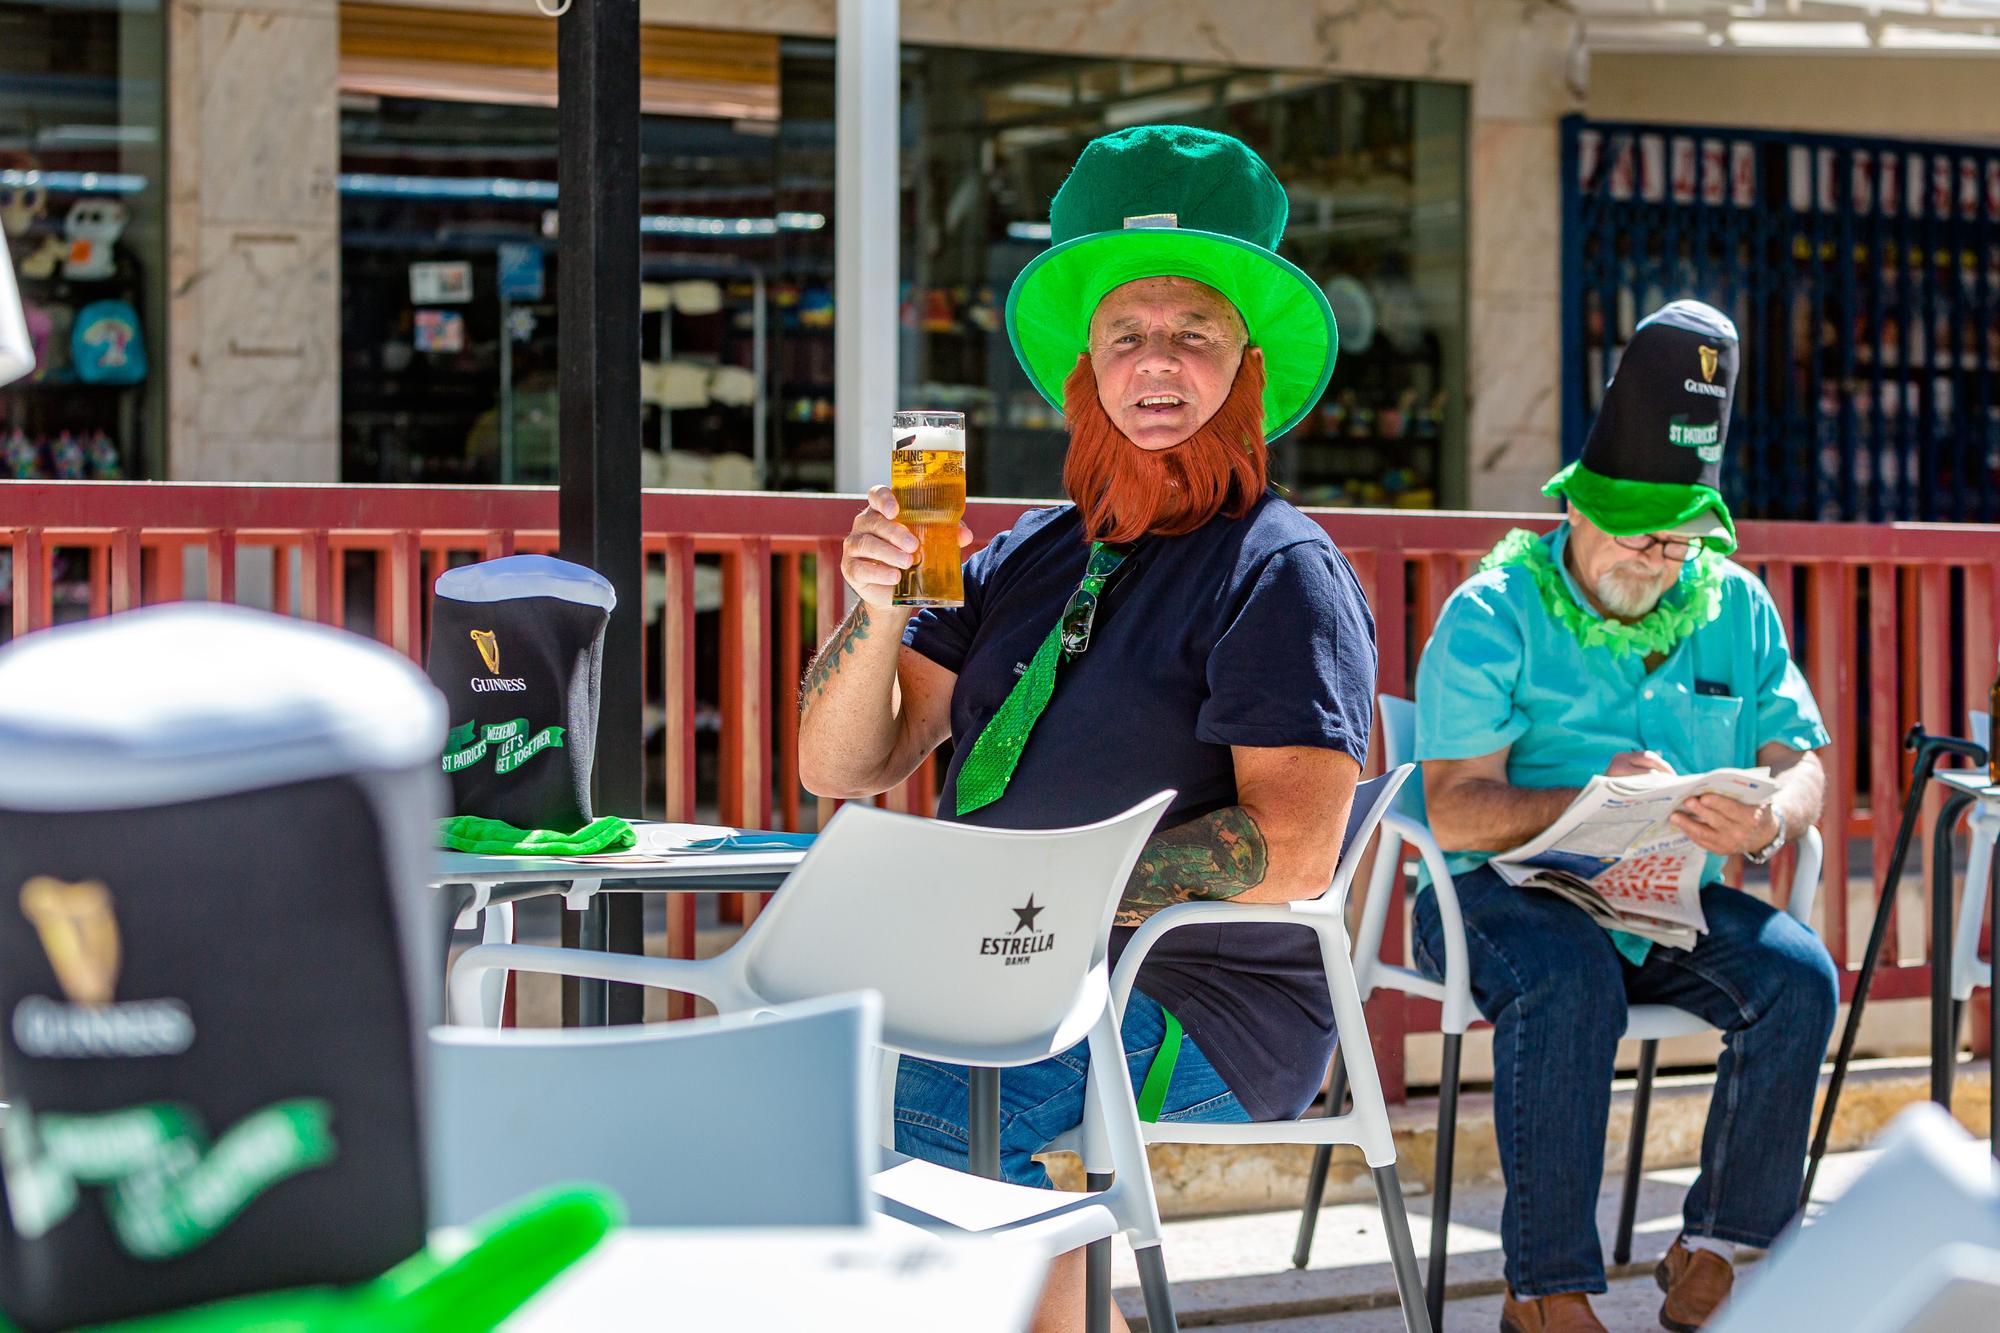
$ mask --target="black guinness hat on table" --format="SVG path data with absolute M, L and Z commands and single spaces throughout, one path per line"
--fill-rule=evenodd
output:
M 371 1279 L 424 1246 L 425 1222 L 417 1068 L 441 979 L 423 884 L 445 792 L 436 767 L 445 721 L 441 700 L 407 659 L 345 632 L 229 606 L 173 605 L 37 633 L 0 649 L 0 1075 L 9 1094 L 0 1208 L 0 1312 L 27 1330 L 77 1327 L 243 1293 Z
M 1614 535 L 1672 532 L 1705 537 L 1724 555 L 1736 548 L 1733 524 L 1719 487 L 1739 360 L 1739 341 L 1734 322 L 1713 307 L 1699 301 L 1681 300 L 1667 304 L 1640 323 L 1621 358 L 1579 460 L 1563 469 L 1544 488 L 1544 494 L 1565 497 L 1599 528 Z
M 447 570 L 435 582 L 427 673 L 448 702 L 450 730 L 442 763 L 451 782 L 454 814 L 497 820 L 520 829 L 574 832 L 591 822 L 590 781 L 598 721 L 603 641 L 615 594 L 608 580 L 584 566 L 541 555 L 516 555 Z

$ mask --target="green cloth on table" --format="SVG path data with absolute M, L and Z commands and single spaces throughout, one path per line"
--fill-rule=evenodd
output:
M 636 845 L 637 835 L 628 821 L 614 816 L 601 816 L 577 831 L 568 833 L 544 829 L 524 830 L 501 821 L 469 816 L 458 816 L 440 821 L 440 844 L 451 850 L 484 855 L 515 856 L 575 856 L 622 850 Z
M 238 1296 L 186 1309 L 93 1326 L 75 1333 L 483 1333 L 494 1328 L 590 1250 L 622 1219 L 622 1207 L 611 1193 L 592 1188 L 563 1188 L 536 1195 L 469 1228 L 465 1251 L 429 1247 L 374 1280 L 344 1288 L 314 1287 Z M 16 1333 L 13 1325 L 0 1318 L 0 1333 Z

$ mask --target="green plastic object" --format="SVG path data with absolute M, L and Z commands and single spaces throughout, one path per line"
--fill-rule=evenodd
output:
M 637 835 L 627 820 L 614 816 L 602 816 L 572 833 L 543 829 L 524 830 L 502 821 L 471 816 L 457 816 L 440 821 L 440 845 L 453 851 L 500 856 L 568 856 L 589 855 L 622 850 L 636 845 Z
M 80 1329 L 73 1333 L 481 1333 L 493 1329 L 600 1242 L 623 1218 L 622 1204 L 608 1191 L 586 1187 L 560 1187 L 534 1196 L 466 1229 L 467 1248 L 448 1250 L 436 1243 L 372 1281 L 347 1288 L 305 1288 L 237 1297 L 187 1309 Z M 0 1333 L 19 1333 L 12 1324 L 0 1318 Z

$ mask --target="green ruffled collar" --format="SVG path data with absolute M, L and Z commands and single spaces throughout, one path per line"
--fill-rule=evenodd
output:
M 1691 560 L 1680 581 L 1651 612 L 1636 622 L 1626 623 L 1603 617 L 1578 600 L 1553 551 L 1554 543 L 1531 531 L 1516 529 L 1508 532 L 1480 562 L 1480 571 L 1504 567 L 1519 567 L 1534 579 L 1546 610 L 1587 648 L 1604 647 L 1615 656 L 1666 654 L 1695 630 L 1716 620 L 1721 610 L 1723 557 L 1706 551 Z

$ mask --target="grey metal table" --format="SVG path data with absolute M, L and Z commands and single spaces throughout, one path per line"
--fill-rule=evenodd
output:
M 805 856 L 803 849 L 646 851 L 647 842 L 715 837 L 744 832 L 729 827 L 634 822 L 642 842 L 636 851 L 595 857 L 509 857 L 438 851 L 430 883 L 440 891 L 445 920 L 460 929 L 481 928 L 483 942 L 512 942 L 513 903 L 537 897 L 562 896 L 569 910 L 582 910 L 600 892 L 738 892 L 775 890 Z M 969 1167 L 974 1173 L 999 1179 L 1000 1071 L 976 1068 L 969 1071 L 968 1104 Z M 495 1027 L 504 998 L 505 974 L 495 972 L 482 983 L 482 1023 Z
M 583 911 L 600 892 L 759 892 L 777 889 L 805 855 L 800 848 L 689 850 L 672 844 L 746 832 L 728 827 L 634 821 L 641 843 L 634 851 L 587 857 L 493 856 L 440 850 L 436 852 L 429 884 L 439 892 L 438 904 L 447 939 L 450 928 L 482 930 L 482 942 L 512 942 L 514 903 L 533 898 L 561 896 L 569 910 Z M 494 973 L 483 987 L 482 1019 L 490 1026 L 497 1024 L 505 974 Z

